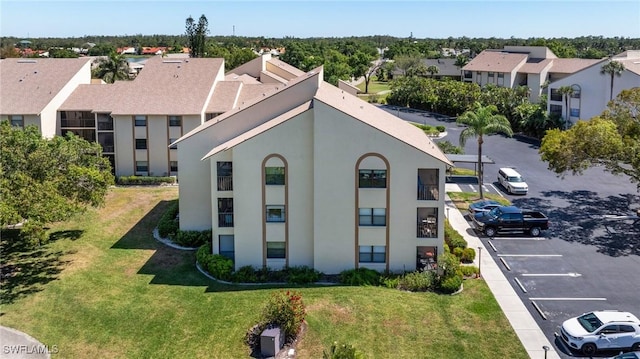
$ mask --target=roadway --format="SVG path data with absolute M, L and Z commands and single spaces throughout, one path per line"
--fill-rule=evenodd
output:
M 592 310 L 609 309 L 628 311 L 640 316 L 640 300 L 638 296 L 640 285 L 640 224 L 624 218 L 640 207 L 640 197 L 636 187 L 625 177 L 615 176 L 598 168 L 589 169 L 581 176 L 568 175 L 561 178 L 547 168 L 547 164 L 540 159 L 538 141 L 518 137 L 510 138 L 500 135 L 486 136 L 482 151 L 496 163 L 484 166 L 485 190 L 503 195 L 520 207 L 544 212 L 550 218 L 551 228 L 538 238 L 512 234 L 490 238 L 479 236 L 502 270 L 547 337 L 555 346 L 561 358 L 581 357 L 580 353 L 570 351 L 554 334 L 564 320 Z M 447 135 L 441 139 L 459 145 L 458 137 L 463 128 L 458 126 L 453 119 L 419 112 L 409 113 L 382 106 L 389 112 L 405 120 L 425 124 L 446 126 Z M 529 192 L 526 196 L 508 195 L 497 182 L 496 173 L 500 167 L 514 167 L 522 174 L 529 186 Z M 467 141 L 464 154 L 477 154 L 477 141 L 472 138 Z M 461 183 L 462 190 L 477 191 L 477 183 Z M 602 357 L 618 353 L 604 352 L 597 356 Z

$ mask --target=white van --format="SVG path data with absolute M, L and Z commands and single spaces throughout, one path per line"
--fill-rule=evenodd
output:
M 500 168 L 498 172 L 498 182 L 505 188 L 508 193 L 513 194 L 521 194 L 526 195 L 528 192 L 528 186 L 522 177 L 515 169 L 511 168 Z

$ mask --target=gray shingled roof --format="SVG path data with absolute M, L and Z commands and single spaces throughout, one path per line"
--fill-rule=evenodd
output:
M 87 58 L 52 59 L 46 58 L 31 59 L 23 58 L 9 58 L 0 60 L 0 77 L 2 85 L 0 89 L 0 114 L 39 114 L 67 84 L 91 59 Z

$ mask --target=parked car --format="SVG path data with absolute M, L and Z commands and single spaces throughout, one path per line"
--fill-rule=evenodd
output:
M 468 211 L 472 217 L 475 213 L 483 212 L 487 212 L 493 209 L 502 205 L 500 202 L 493 200 L 480 200 L 469 205 L 468 210 Z
M 523 210 L 515 206 L 499 206 L 487 212 L 481 212 L 476 214 L 472 217 L 475 228 L 482 232 L 487 236 L 491 237 L 495 236 L 498 232 L 526 232 L 533 236 L 539 236 L 542 230 L 548 229 L 549 225 L 549 221 L 547 216 L 541 212 L 537 211 L 529 211 Z
M 623 350 L 630 349 L 634 351 L 640 351 L 640 320 L 634 315 L 628 312 L 618 311 L 592 311 L 564 321 L 561 327 L 561 338 L 570 348 L 582 351 L 583 354 L 590 356 L 602 349 L 609 350 Z
M 497 177 L 499 183 L 505 188 L 508 193 L 513 194 L 522 194 L 526 195 L 528 192 L 528 186 L 521 175 L 514 169 L 509 167 L 499 169 Z

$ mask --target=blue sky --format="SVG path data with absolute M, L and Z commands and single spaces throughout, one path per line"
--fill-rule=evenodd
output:
M 204 14 L 209 22 L 210 35 L 262 36 L 266 38 L 299 37 L 336 37 L 382 35 L 421 38 L 473 37 L 519 38 L 542 37 L 615 36 L 640 38 L 640 0 L 508 0 L 498 1 L 466 0 L 430 1 L 354 0 L 332 1 L 325 0 L 253 1 L 243 0 L 189 1 L 113 0 L 109 1 L 91 0 L 59 1 L 0 0 L 0 36 L 14 36 L 22 38 L 49 37 L 80 37 L 86 35 L 149 35 L 153 34 L 182 35 L 185 29 L 185 19 L 190 15 L 196 19 Z

